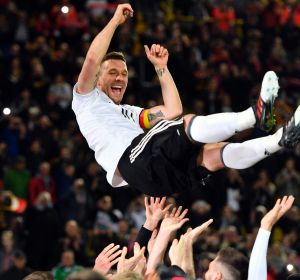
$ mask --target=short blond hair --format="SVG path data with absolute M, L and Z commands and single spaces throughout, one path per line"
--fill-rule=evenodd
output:
M 102 64 L 106 61 L 111 59 L 116 60 L 120 60 L 126 63 L 126 60 L 124 54 L 122 52 L 118 52 L 112 51 L 114 52 L 110 52 L 105 55 L 102 60 L 101 63 Z

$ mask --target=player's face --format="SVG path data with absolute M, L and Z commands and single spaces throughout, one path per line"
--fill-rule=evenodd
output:
M 111 59 L 104 62 L 101 67 L 98 83 L 98 87 L 112 99 L 114 103 L 119 104 L 122 100 L 124 94 L 128 83 L 128 72 L 127 67 L 125 61 Z

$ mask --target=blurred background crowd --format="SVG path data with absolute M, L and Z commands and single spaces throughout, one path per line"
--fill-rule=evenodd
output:
M 50 270 L 65 262 L 73 269 L 83 266 L 91 266 L 99 252 L 111 242 L 131 248 L 138 232 L 145 220 L 144 197 L 129 187 L 114 189 L 106 182 L 105 173 L 96 162 L 77 126 L 75 118 L 70 106 L 72 99 L 72 88 L 77 80 L 89 43 L 108 21 L 120 1 L 98 0 L 46 0 L 32 1 L 0 0 L 0 215 L 1 244 L 0 253 L 0 273 L 18 265 L 23 269 Z M 170 0 L 152 1 L 128 1 L 135 10 L 134 17 L 118 28 L 109 50 L 123 51 L 128 61 L 129 83 L 123 103 L 151 107 L 161 102 L 160 88 L 154 70 L 144 54 L 143 44 L 159 43 L 169 49 L 169 68 L 179 89 L 185 112 L 204 114 L 244 110 L 257 98 L 264 73 L 273 69 L 279 77 L 280 89 L 276 105 L 276 116 L 279 127 L 290 117 L 300 101 L 300 0 L 202 0 Z M 207 182 L 191 192 L 168 198 L 174 205 L 182 205 L 189 208 L 189 223 L 194 227 L 213 217 L 214 222 L 205 240 L 197 243 L 195 257 L 197 277 L 201 278 L 211 256 L 221 248 L 231 245 L 249 255 L 261 218 L 273 204 L 277 197 L 287 194 L 294 195 L 296 199 L 293 208 L 278 224 L 272 234 L 268 256 L 269 279 L 284 279 L 289 271 L 300 272 L 300 240 L 299 236 L 300 194 L 300 147 L 293 151 L 280 152 L 249 169 L 239 171 L 228 169 L 213 174 Z M 240 141 L 264 135 L 262 131 L 253 128 L 235 136 L 231 141 Z

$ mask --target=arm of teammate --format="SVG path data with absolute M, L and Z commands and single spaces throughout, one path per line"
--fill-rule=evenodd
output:
M 162 220 L 165 215 L 172 206 L 172 204 L 165 205 L 166 201 L 166 197 L 161 198 L 157 197 L 146 197 L 144 198 L 146 213 L 146 220 L 144 224 L 140 230 L 136 239 L 136 243 L 137 241 L 139 243 L 141 247 L 146 247 L 152 235 L 153 230 L 157 228 L 158 223 Z
M 184 254 L 181 265 L 180 266 L 184 271 L 192 277 L 195 278 L 194 258 L 193 257 L 193 244 L 196 242 L 199 237 L 208 227 L 213 221 L 213 219 L 209 219 L 209 220 L 197 227 L 193 229 L 189 228 L 185 234 L 184 233 L 183 237 L 185 241 L 185 245 L 183 253 Z
M 267 279 L 267 251 L 270 234 L 273 227 L 276 222 L 291 208 L 294 201 L 294 196 L 285 196 L 281 199 L 278 199 L 275 204 L 273 208 L 263 217 L 261 221 L 261 225 L 253 247 L 249 263 L 248 276 L 248 280 L 261 279 Z
M 90 46 L 88 51 L 80 73 L 78 78 L 77 89 L 78 94 L 84 94 L 88 93 L 95 88 L 98 78 L 100 64 L 108 49 L 112 38 L 115 31 L 119 25 L 125 22 L 128 16 L 133 17 L 133 10 L 130 4 L 119 4 L 112 18 L 99 34 L 95 37 Z
M 140 119 L 140 123 L 141 127 L 146 128 L 150 128 L 154 126 L 157 122 L 163 119 L 171 120 L 181 115 L 183 110 L 181 100 L 175 83 L 171 74 L 168 69 L 167 64 L 169 55 L 167 49 L 162 46 L 158 44 L 153 44 L 150 49 L 146 45 L 144 46 L 146 55 L 148 59 L 153 65 L 158 76 L 161 87 L 163 100 L 163 105 L 156 106 L 149 109 L 145 109 L 141 112 Z
M 154 243 L 148 258 L 146 274 L 152 273 L 155 269 L 158 264 L 162 263 L 168 243 L 172 234 L 178 230 L 183 224 L 189 220 L 189 219 L 185 217 L 189 209 L 182 210 L 182 206 L 172 209 L 171 213 L 167 213 L 162 221 L 161 225 Z

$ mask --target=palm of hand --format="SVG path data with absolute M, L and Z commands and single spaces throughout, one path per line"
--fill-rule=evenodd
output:
M 107 273 L 111 267 L 111 264 L 108 258 L 104 256 L 105 257 L 99 258 L 101 259 L 96 260 L 96 265 L 97 269 L 101 270 L 103 273 Z
M 276 202 L 275 206 L 263 217 L 261 221 L 261 225 L 266 228 L 271 229 L 276 222 L 291 208 L 294 201 L 294 197 L 292 196 L 285 196 L 281 199 L 278 199 Z
M 177 208 L 173 208 L 171 214 L 167 213 L 164 218 L 161 225 L 161 229 L 164 229 L 169 231 L 173 231 L 179 229 L 185 222 L 189 220 L 188 218 L 185 218 L 186 213 L 187 215 L 188 209 L 184 209 L 186 210 L 182 211 L 182 206 L 181 206 Z
M 180 223 L 181 219 L 180 217 L 167 217 L 162 221 L 161 228 L 161 229 L 165 229 L 174 230 L 179 228 L 180 226 L 179 221 Z
M 134 257 L 132 257 L 124 261 L 124 271 L 129 270 L 133 270 L 136 264 L 136 258 Z
M 150 205 L 149 209 L 146 210 L 146 216 L 149 217 L 150 217 L 155 220 L 161 220 L 163 218 L 164 212 L 163 214 L 163 209 L 161 207 L 151 206 Z
M 138 243 L 135 243 L 134 248 L 134 256 L 130 257 L 132 258 L 126 259 L 125 257 L 127 253 L 127 247 L 123 247 L 122 253 L 120 259 L 118 263 L 117 268 L 118 273 L 120 273 L 128 270 L 132 270 L 136 267 L 138 263 L 144 256 L 145 249 L 144 247 L 141 249 Z
M 173 240 L 173 242 L 170 248 L 169 252 L 169 256 L 171 260 L 172 264 L 179 265 L 180 267 L 180 265 L 183 260 L 184 255 L 183 253 L 186 245 L 186 241 L 183 235 L 180 239 L 179 242 L 177 239 Z

